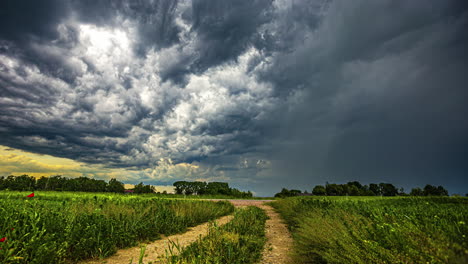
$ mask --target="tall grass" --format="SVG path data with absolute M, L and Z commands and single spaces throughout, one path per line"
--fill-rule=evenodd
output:
M 278 201 L 272 204 L 283 216 L 291 229 L 295 243 L 295 249 L 298 263 L 468 263 L 468 199 L 462 198 L 440 198 L 436 197 L 416 198 L 403 197 L 395 198 L 334 198 L 314 198 L 292 198 Z
M 158 239 L 161 234 L 167 235 L 185 231 L 189 227 L 229 214 L 235 209 L 229 202 L 219 202 L 184 200 L 176 200 L 146 197 L 104 194 L 38 193 L 32 198 L 26 198 L 26 193 L 14 192 L 0 192 L 0 238 L 6 237 L 5 241 L 0 243 L 0 263 L 61 263 L 89 258 L 105 257 L 113 254 L 118 249 L 137 245 L 140 242 L 145 242 Z
M 249 207 L 237 210 L 232 221 L 222 227 L 216 226 L 212 226 L 208 235 L 187 247 L 177 256 L 170 257 L 168 262 L 175 264 L 189 263 L 194 264 L 221 264 L 228 263 L 232 264 L 241 263 L 245 264 L 254 263 L 260 259 L 262 250 L 266 241 L 265 234 L 265 222 L 267 217 L 264 211 L 256 207 Z

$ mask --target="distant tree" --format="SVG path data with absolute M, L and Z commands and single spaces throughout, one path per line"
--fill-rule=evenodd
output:
M 380 183 L 379 185 L 382 191 L 382 195 L 385 196 L 396 196 L 398 194 L 398 190 L 393 184 L 387 183 Z
M 411 192 L 410 193 L 411 196 L 423 196 L 424 194 L 423 190 L 421 188 L 417 187 L 418 188 L 412 188 Z
M 17 176 L 13 176 L 11 175 L 6 178 L 5 183 L 7 184 L 7 188 L 10 190 L 24 191 L 29 190 L 34 190 L 35 188 L 36 181 L 34 177 L 26 175 Z
M 346 184 L 350 186 L 354 186 L 357 187 L 360 191 L 360 189 L 364 189 L 363 188 L 362 184 L 357 181 L 351 181 L 353 182 L 349 182 Z
M 173 185 L 175 188 L 176 195 L 177 194 L 184 194 L 185 192 L 186 187 L 187 183 L 186 181 L 176 181 L 178 182 L 174 182 Z
M 312 193 L 314 195 L 323 196 L 327 194 L 326 191 L 325 187 L 321 185 L 318 185 L 313 188 Z
M 229 184 L 225 182 L 209 182 L 207 185 L 206 190 L 206 194 L 210 194 L 214 195 L 218 194 L 223 195 L 230 195 L 231 189 L 230 191 Z
M 424 188 L 423 193 L 426 196 L 448 196 L 448 191 L 442 186 L 435 187 L 435 186 L 427 184 Z
M 125 189 L 124 184 L 122 182 L 118 181 L 114 178 L 110 180 L 107 187 L 107 191 L 110 192 L 119 193 L 123 193 Z
M 409 195 L 404 192 L 404 188 L 399 188 L 398 191 L 398 195 L 401 196 L 406 196 Z
M 0 190 L 2 190 L 6 189 L 5 181 L 5 177 L 3 176 L 1 176 L 0 179 Z
M 362 189 L 361 190 L 362 194 L 360 195 L 367 196 L 375 196 L 376 194 L 370 190 L 368 185 L 364 185 Z
M 294 190 L 296 189 L 289 190 L 285 188 L 282 188 L 281 192 L 276 194 L 275 193 L 275 197 L 282 198 L 296 196 L 302 192 L 299 190 Z
M 378 195 L 376 196 L 382 195 L 382 191 L 380 186 L 377 184 L 372 183 L 370 184 L 369 185 L 369 190 L 373 193 L 375 194 L 373 195 Z
M 342 186 L 337 184 L 326 184 L 325 188 L 326 190 L 326 194 L 329 196 L 340 196 L 344 194 L 344 191 Z
M 194 182 L 182 181 L 178 181 L 173 184 L 175 188 L 176 194 L 197 195 L 224 195 L 237 197 L 241 198 L 252 197 L 252 193 L 250 191 L 246 192 L 243 192 L 239 190 L 234 188 L 230 188 L 228 183 L 224 182 L 208 182 L 210 183 L 196 181 Z
M 357 196 L 361 195 L 361 190 L 355 185 L 348 185 L 348 190 L 347 194 L 353 196 Z
M 438 186 L 437 189 L 437 194 L 440 196 L 448 196 L 448 191 L 442 186 Z
M 154 193 L 155 191 L 155 190 L 154 186 L 148 185 L 144 185 L 141 181 L 139 184 L 135 185 L 133 189 L 135 194 L 148 193 Z

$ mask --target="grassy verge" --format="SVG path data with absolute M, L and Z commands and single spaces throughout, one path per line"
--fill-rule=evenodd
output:
M 222 227 L 212 226 L 208 235 L 198 241 L 187 247 L 177 256 L 170 257 L 168 262 L 175 264 L 189 263 L 194 264 L 211 264 L 232 263 L 230 264 L 242 263 L 246 264 L 250 263 L 254 263 L 259 260 L 266 240 L 265 235 L 265 222 L 267 217 L 264 211 L 257 207 L 251 207 L 237 210 L 232 221 Z
M 230 203 L 224 202 L 197 201 L 125 196 L 121 195 L 103 194 L 99 195 L 83 193 L 78 194 L 62 193 L 38 193 L 32 198 L 25 197 L 27 193 L 9 192 L 0 192 L 0 238 L 4 238 L 0 245 L 0 263 L 62 263 L 90 258 L 104 257 L 114 254 L 118 249 L 137 245 L 140 242 L 145 242 L 158 239 L 161 234 L 167 235 L 183 232 L 189 227 L 232 213 L 234 209 Z
M 468 198 L 409 198 L 405 197 L 397 198 L 352 198 L 340 197 L 326 198 L 314 197 L 312 198 L 293 198 L 281 200 L 272 204 L 286 220 L 294 238 L 297 263 L 468 263 Z

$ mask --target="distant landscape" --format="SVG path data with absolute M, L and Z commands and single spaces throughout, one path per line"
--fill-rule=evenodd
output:
M 262 201 L 253 206 L 236 208 L 229 202 L 233 199 L 252 199 L 252 193 L 230 188 L 228 183 L 218 182 L 195 182 L 179 181 L 174 183 L 175 194 L 155 192 L 154 187 L 140 183 L 130 190 L 126 190 L 123 183 L 113 179 L 108 182 L 83 177 L 72 179 L 59 176 L 35 178 L 27 175 L 0 177 L 0 201 L 2 213 L 0 217 L 1 238 L 0 263 L 65 263 L 104 259 L 111 257 L 122 249 L 139 246 L 141 251 L 138 263 L 198 263 L 257 263 L 268 248 L 265 207 L 257 207 Z M 423 189 L 415 188 L 408 194 L 387 183 L 363 185 L 356 181 L 345 184 L 330 184 L 315 186 L 311 193 L 285 189 L 275 195 L 275 201 L 268 202 L 283 218 L 293 238 L 293 243 L 287 254 L 294 263 L 465 263 L 468 259 L 468 197 L 448 197 L 448 192 L 441 186 L 426 185 Z M 233 220 L 221 228 L 210 229 L 209 235 L 184 247 L 175 244 L 167 249 L 172 252 L 164 257 L 160 256 L 156 259 L 145 259 L 146 244 L 172 234 L 187 232 L 187 228 L 234 213 Z M 213 198 L 217 201 L 206 201 Z M 288 234 L 274 234 L 280 236 Z
M 468 263 L 468 0 L 65 0 L 0 0 L 0 264 L 369 264 L 411 264 Z

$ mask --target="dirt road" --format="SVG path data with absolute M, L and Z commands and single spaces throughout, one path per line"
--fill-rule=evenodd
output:
M 286 226 L 279 215 L 271 206 L 264 204 L 273 200 L 229 200 L 235 207 L 252 206 L 257 206 L 264 210 L 269 217 L 266 223 L 266 233 L 267 241 L 263 253 L 261 264 L 288 264 L 292 263 L 290 256 L 292 245 L 292 238 Z M 162 238 L 146 245 L 144 262 L 152 261 L 152 263 L 163 263 L 172 241 L 177 243 L 181 247 L 187 246 L 196 241 L 200 237 L 205 237 L 208 233 L 209 227 L 209 223 L 205 223 L 191 228 L 187 232 Z M 131 259 L 133 263 L 138 263 L 141 247 L 134 247 L 120 250 L 112 256 L 102 260 L 95 260 L 80 262 L 84 264 L 100 264 L 104 263 L 111 264 L 129 264 Z M 216 220 L 217 225 L 223 225 L 232 220 L 232 216 L 225 216 Z M 209 199 L 215 201 L 220 199 Z

